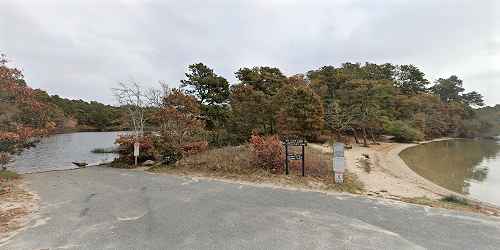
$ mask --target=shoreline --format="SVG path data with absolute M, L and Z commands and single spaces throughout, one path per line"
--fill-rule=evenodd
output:
M 418 198 L 425 197 L 436 200 L 449 195 L 454 195 L 471 201 L 473 205 L 477 205 L 499 210 L 499 205 L 492 204 L 448 189 L 437 184 L 418 174 L 409 167 L 400 156 L 400 153 L 407 149 L 429 143 L 440 141 L 461 139 L 459 138 L 438 138 L 440 139 L 431 140 L 418 143 L 389 143 L 383 142 L 378 145 L 371 145 L 367 148 L 356 145 L 351 149 L 346 151 L 347 169 L 356 174 L 365 186 L 367 195 L 379 196 L 387 198 Z M 360 162 L 363 154 L 369 155 L 372 167 L 370 172 L 366 172 Z

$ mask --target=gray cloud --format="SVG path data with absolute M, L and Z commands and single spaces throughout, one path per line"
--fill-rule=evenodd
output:
M 302 73 L 327 64 L 337 65 L 346 61 L 361 62 L 368 61 L 380 63 L 389 62 L 397 64 L 412 63 L 421 67 L 431 80 L 456 74 L 463 78 L 466 89 L 479 91 L 486 97 L 488 104 L 500 103 L 500 77 L 497 66 L 500 62 L 500 24 L 496 18 L 500 13 L 499 6 L 494 0 L 476 1 L 296 1 L 275 0 L 271 1 L 131 1 L 26 1 L 0 0 L 0 50 L 8 55 L 14 65 L 21 66 L 31 85 L 66 97 L 114 103 L 110 90 L 117 82 L 133 78 L 153 87 L 158 80 L 165 80 L 176 87 L 189 64 L 201 61 L 213 67 L 216 72 L 234 82 L 234 71 L 243 66 L 268 65 L 280 67 L 286 74 Z

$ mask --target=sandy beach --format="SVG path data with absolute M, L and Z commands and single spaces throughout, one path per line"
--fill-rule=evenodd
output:
M 434 140 L 417 143 L 391 143 L 383 142 L 378 145 L 370 145 L 370 147 L 365 147 L 358 145 L 353 145 L 352 149 L 346 150 L 345 154 L 347 167 L 348 171 L 355 173 L 364 185 L 367 195 L 380 197 L 397 199 L 406 198 L 415 198 L 426 197 L 432 199 L 438 199 L 448 195 L 454 195 L 465 198 L 482 207 L 491 208 L 497 211 L 498 207 L 492 204 L 475 199 L 465 195 L 454 192 L 438 185 L 421 176 L 412 170 L 402 159 L 399 155 L 405 149 L 427 143 L 445 140 L 450 140 L 454 138 L 442 138 Z M 369 156 L 370 168 L 368 172 L 363 164 L 362 160 L 365 154 Z M 331 152 L 331 147 L 323 147 L 323 152 Z
M 420 144 L 388 143 L 380 143 L 380 145 L 371 145 L 367 148 L 355 144 L 352 149 L 346 151 L 347 169 L 357 175 L 364 184 L 368 194 L 373 194 L 379 196 L 387 196 L 411 198 L 418 197 L 427 197 L 433 199 L 452 194 L 461 195 L 437 185 L 414 172 L 406 164 L 399 156 L 401 151 Z M 369 156 L 370 168 L 368 172 L 361 162 L 364 154 Z
M 361 181 L 365 185 L 366 194 L 376 196 L 380 196 L 388 198 L 410 198 L 425 197 L 435 199 L 448 195 L 466 196 L 447 189 L 436 184 L 419 175 L 415 172 L 403 161 L 399 155 L 405 149 L 423 144 L 432 142 L 453 139 L 451 138 L 443 138 L 434 140 L 417 143 L 394 143 L 382 142 L 378 145 L 371 145 L 367 148 L 360 145 L 354 144 L 352 149 L 345 150 L 347 170 L 356 174 Z M 310 144 L 319 149 L 320 149 L 326 154 L 330 154 L 333 150 L 328 146 L 322 146 L 315 144 Z M 366 159 L 365 155 L 369 157 L 370 166 L 368 170 L 362 163 L 362 159 Z

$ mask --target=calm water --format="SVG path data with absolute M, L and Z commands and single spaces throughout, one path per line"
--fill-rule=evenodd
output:
M 114 146 L 114 142 L 118 134 L 123 132 L 83 132 L 79 133 L 61 134 L 43 138 L 36 147 L 25 150 L 19 155 L 15 157 L 15 161 L 10 167 L 20 173 L 27 173 L 54 170 L 58 170 L 76 168 L 71 162 L 85 162 L 91 164 L 101 163 L 113 160 L 116 154 L 95 154 L 90 151 L 95 148 L 108 148 Z
M 410 148 L 402 152 L 400 156 L 415 172 L 441 186 L 457 192 L 470 195 L 472 197 L 498 205 L 500 205 L 500 142 L 491 140 L 467 140 L 450 140 L 430 143 Z

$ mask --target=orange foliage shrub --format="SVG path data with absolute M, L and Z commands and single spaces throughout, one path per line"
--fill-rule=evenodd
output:
M 252 157 L 256 166 L 264 169 L 269 171 L 273 173 L 279 173 L 283 171 L 284 160 L 284 156 L 283 147 L 280 141 L 277 136 L 264 137 L 257 135 L 252 135 L 250 141 Z
M 198 142 L 194 142 L 183 145 L 181 147 L 183 154 L 183 155 L 187 156 L 192 155 L 206 151 L 208 148 L 208 142 L 206 141 L 196 141 Z
M 134 144 L 136 141 L 135 135 L 119 135 L 116 141 L 117 144 L 119 144 L 119 150 L 120 158 L 130 163 L 134 162 L 134 158 L 133 154 L 134 148 Z M 147 160 L 157 160 L 158 156 L 154 146 L 154 141 L 151 136 L 147 135 L 148 136 L 140 136 L 137 141 L 140 143 L 139 151 L 140 153 L 138 159 L 139 162 L 143 162 Z

